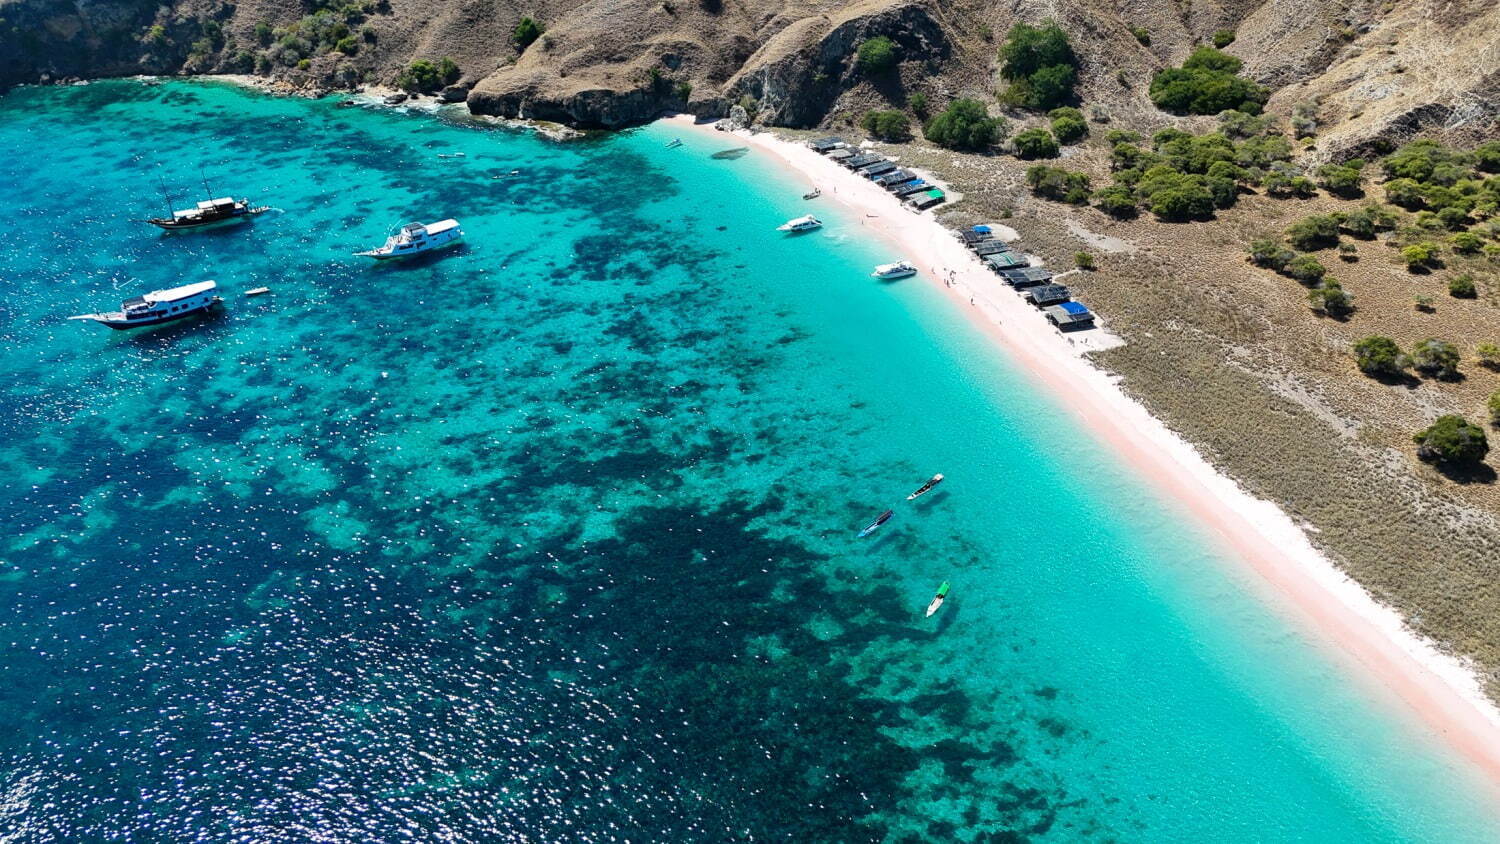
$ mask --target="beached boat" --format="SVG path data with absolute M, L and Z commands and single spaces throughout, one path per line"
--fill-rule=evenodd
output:
M 857 534 L 859 538 L 866 537 L 877 530 L 893 517 L 893 510 L 888 509 L 878 516 L 873 522 L 868 525 Z
M 375 249 L 353 253 L 356 255 L 371 257 L 379 260 L 408 257 L 454 245 L 462 239 L 463 233 L 458 222 L 452 218 L 428 224 L 414 223 L 406 224 L 388 238 L 382 246 Z
M 811 191 L 803 194 L 802 198 L 805 200 L 809 200 L 817 198 L 821 196 L 821 191 L 819 188 L 815 188 Z
M 822 222 L 812 215 L 805 215 L 805 216 L 793 219 L 777 227 L 778 231 L 797 233 L 809 231 L 822 227 Z
M 172 210 L 169 218 L 150 218 L 144 221 L 169 232 L 193 230 L 248 221 L 255 216 L 270 210 L 268 206 L 252 207 L 247 199 L 234 199 L 229 196 L 197 202 L 195 208 Z
M 944 581 L 940 586 L 935 596 L 928 606 L 925 612 L 925 617 L 931 617 L 943 604 L 950 589 L 950 584 Z
M 79 315 L 68 318 L 72 320 L 94 321 L 116 330 L 154 325 L 175 321 L 211 310 L 222 302 L 216 291 L 216 281 L 205 281 L 166 290 L 155 291 L 123 302 L 120 311 Z
M 907 497 L 907 500 L 913 500 L 927 493 L 943 481 L 944 477 L 940 472 L 931 478 Z
M 903 261 L 876 266 L 871 275 L 876 278 L 888 280 L 908 277 L 917 274 L 917 268 L 909 262 Z

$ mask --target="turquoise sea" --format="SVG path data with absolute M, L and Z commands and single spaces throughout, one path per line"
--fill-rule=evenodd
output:
M 787 238 L 772 227 L 807 210 L 801 185 L 754 156 L 713 159 L 732 140 L 693 135 L 670 151 L 666 126 L 569 143 L 446 117 L 270 97 L 218 84 L 114 82 L 15 90 L 0 98 L 0 377 L 0 724 L 0 841 L 153 841 L 1497 841 L 1500 821 L 1477 775 L 1289 619 L 1175 507 L 1130 475 L 924 281 L 874 282 L 869 267 L 895 258 L 830 206 L 823 232 Z M 228 304 L 220 316 L 126 334 L 64 319 L 142 292 L 211 277 Z M 276 209 L 240 229 L 167 237 L 136 221 L 161 209 L 159 176 L 180 201 L 199 198 L 200 167 L 215 188 Z M 450 216 L 464 223 L 463 249 L 396 267 L 353 258 L 395 223 Z M 948 481 L 914 505 L 903 497 L 935 471 Z M 853 534 L 889 505 L 896 517 L 865 541 Z M 932 620 L 921 611 L 944 579 L 953 596 Z

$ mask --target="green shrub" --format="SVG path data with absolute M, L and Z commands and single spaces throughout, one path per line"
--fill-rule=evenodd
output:
M 1093 256 L 1089 252 L 1080 251 L 1074 254 L 1076 267 L 1082 270 L 1089 271 L 1096 269 L 1096 262 Z
M 1128 187 L 1121 185 L 1111 185 L 1095 192 L 1092 198 L 1095 206 L 1101 211 L 1114 217 L 1123 219 L 1133 217 L 1137 214 L 1137 204 L 1134 194 Z
M 1371 376 L 1400 377 L 1411 364 L 1410 358 L 1405 355 L 1393 339 L 1384 336 L 1375 335 L 1366 337 L 1355 343 L 1353 348 L 1358 368 L 1366 374 Z
M 1346 317 L 1353 312 L 1352 297 L 1344 291 L 1339 282 L 1332 279 L 1326 279 L 1320 286 L 1309 291 L 1308 296 L 1309 301 L 1313 308 L 1331 317 L 1338 318 Z
M 883 36 L 876 36 L 862 42 L 857 49 L 857 65 L 862 72 L 871 75 L 884 73 L 895 67 L 898 61 L 895 43 L 890 38 Z
M 917 92 L 910 95 L 907 100 L 907 104 L 915 115 L 920 119 L 924 120 L 929 116 L 928 111 L 929 107 L 928 98 L 924 93 Z
M 1133 131 L 1122 129 L 1110 129 L 1105 136 L 1105 141 L 1112 147 L 1122 143 L 1130 144 L 1134 144 L 1140 141 L 1141 137 L 1139 133 Z
M 1017 155 L 1024 159 L 1052 158 L 1057 156 L 1059 152 L 1059 145 L 1047 129 L 1038 127 L 1020 132 L 1012 139 Z
M 1418 343 L 1411 353 L 1412 365 L 1419 371 L 1425 374 L 1441 378 L 1450 378 L 1457 375 L 1460 356 L 1456 346 L 1445 341 L 1429 338 Z
M 1417 456 L 1424 461 L 1470 466 L 1482 462 L 1489 449 L 1484 431 L 1481 427 L 1467 422 L 1463 417 L 1449 414 L 1439 417 L 1433 425 L 1415 435 L 1412 440 L 1418 445 Z
M 358 40 L 355 36 L 351 35 L 340 39 L 335 44 L 333 49 L 345 55 L 353 55 L 358 52 L 359 46 Z
M 1495 426 L 1500 426 L 1500 389 L 1488 396 L 1487 407 L 1491 424 Z
M 1420 182 L 1434 182 L 1438 184 L 1451 184 L 1464 175 L 1468 167 L 1468 160 L 1463 154 L 1447 148 L 1435 141 L 1428 139 L 1421 139 L 1406 144 L 1382 160 L 1382 165 L 1388 178 L 1402 178 Z
M 396 77 L 395 86 L 409 92 L 429 92 L 435 90 L 442 84 L 441 75 L 437 66 L 429 60 L 420 59 L 413 62 Z
M 1033 194 L 1046 198 L 1076 204 L 1084 204 L 1090 196 L 1090 179 L 1086 174 L 1043 165 L 1035 165 L 1027 169 L 1026 180 Z
M 1265 116 L 1251 114 L 1231 109 L 1219 113 L 1219 117 L 1221 130 L 1226 136 L 1243 139 L 1263 135 L 1271 125 L 1271 120 Z
M 1048 115 L 1051 121 L 1051 131 L 1060 144 L 1070 144 L 1084 137 L 1088 131 L 1087 125 L 1082 114 L 1078 109 L 1070 107 L 1063 107 L 1051 110 Z
M 1147 170 L 1136 184 L 1135 188 L 1137 197 L 1161 220 L 1179 222 L 1194 219 L 1202 219 L 1212 216 L 1215 205 L 1213 196 L 1202 177 L 1194 174 L 1184 174 L 1164 165 L 1158 165 Z
M 1462 231 L 1449 236 L 1449 243 L 1455 253 L 1464 254 L 1476 254 L 1483 248 L 1483 240 L 1475 233 L 1468 231 Z
M 1467 211 L 1463 208 L 1450 206 L 1444 207 L 1437 211 L 1437 219 L 1445 228 L 1456 231 L 1466 229 L 1472 222 Z
M 1295 253 L 1285 247 L 1279 240 L 1265 238 L 1252 241 L 1247 248 L 1251 260 L 1254 264 L 1271 269 L 1279 273 L 1285 270 L 1288 264 L 1296 257 Z
M 1448 291 L 1451 296 L 1457 298 L 1473 299 L 1477 297 L 1477 289 L 1474 278 L 1471 274 L 1466 273 L 1451 278 L 1448 283 Z
M 1078 60 L 1064 31 L 1053 21 L 1048 21 L 1038 28 L 1020 22 L 1013 26 L 999 52 L 1001 75 L 1012 83 L 1005 95 L 1006 101 L 1032 109 L 1050 109 L 1064 104 L 1072 98 L 1078 64 Z
M 1286 230 L 1285 235 L 1290 244 L 1300 250 L 1311 251 L 1338 246 L 1339 240 L 1339 220 L 1329 215 L 1311 215 L 1295 223 Z
M 264 21 L 260 21 L 255 24 L 254 29 L 254 36 L 257 42 L 262 46 L 267 46 L 271 43 L 273 36 L 273 30 L 270 24 Z
M 513 42 L 522 52 L 534 42 L 546 31 L 542 23 L 528 16 L 523 16 L 513 30 L 512 35 Z
M 1144 46 L 1150 46 L 1151 42 L 1151 38 L 1150 31 L 1144 27 L 1132 26 L 1130 29 L 1135 38 Z
M 981 151 L 987 149 L 1003 137 L 1005 125 L 1003 119 L 989 117 L 984 103 L 971 99 L 959 99 L 952 102 L 944 112 L 929 120 L 923 131 L 929 141 L 950 149 Z
M 1286 266 L 1284 270 L 1286 274 L 1304 284 L 1310 286 L 1320 283 L 1326 275 L 1326 268 L 1312 255 L 1299 255 L 1291 260 Z
M 1212 43 L 1215 48 L 1222 49 L 1230 45 L 1235 39 L 1235 34 L 1232 30 L 1222 29 L 1215 32 L 1212 37 Z
M 1397 178 L 1385 183 L 1384 188 L 1387 200 L 1401 207 L 1414 210 L 1423 207 L 1426 202 L 1426 197 L 1421 185 L 1411 179 L 1403 178 Z
M 1480 145 L 1474 151 L 1476 166 L 1482 171 L 1494 173 L 1500 172 L 1500 140 L 1493 140 Z
M 1326 190 L 1337 195 L 1347 197 L 1360 196 L 1362 177 L 1360 170 L 1350 166 L 1329 164 L 1318 169 L 1319 182 Z
M 1171 68 L 1158 72 L 1153 78 L 1149 90 L 1152 101 L 1158 107 L 1171 112 L 1201 114 L 1217 114 L 1226 110 L 1236 110 L 1257 115 L 1268 96 L 1267 90 L 1236 75 L 1243 64 L 1240 60 L 1211 47 L 1200 47 L 1178 68 Z
M 873 136 L 882 140 L 896 142 L 905 140 L 910 137 L 910 126 L 907 116 L 899 110 L 878 110 L 869 112 L 865 116 L 861 125 Z
M 683 80 L 676 83 L 674 90 L 677 99 L 685 103 L 689 101 L 693 90 L 693 86 L 689 81 Z
M 1476 345 L 1475 350 L 1476 357 L 1482 365 L 1492 369 L 1500 368 L 1500 345 L 1488 342 L 1484 342 Z
M 1416 272 L 1425 270 L 1436 266 L 1438 259 L 1438 251 L 1436 245 L 1426 242 L 1405 246 L 1401 251 L 1401 256 L 1409 271 Z

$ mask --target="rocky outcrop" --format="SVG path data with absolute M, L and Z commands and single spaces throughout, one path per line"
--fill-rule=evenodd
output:
M 602 88 L 590 88 L 561 92 L 542 83 L 533 85 L 507 85 L 499 89 L 481 87 L 469 93 L 468 102 L 470 111 L 477 114 L 560 123 L 581 128 L 619 128 L 646 122 L 661 114 L 667 103 L 658 93 L 643 89 L 621 90 Z

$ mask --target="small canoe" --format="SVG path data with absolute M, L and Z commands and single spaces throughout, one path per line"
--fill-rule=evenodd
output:
M 859 532 L 858 538 L 866 537 L 878 529 L 893 517 L 893 510 L 888 509 L 881 514 L 871 523 Z
M 939 608 L 943 605 L 950 588 L 950 584 L 944 581 L 940 586 L 935 596 L 925 611 L 925 617 L 930 617 L 937 612 Z
M 246 291 L 245 296 L 257 296 L 271 292 L 269 287 L 258 287 Z
M 930 491 L 936 486 L 943 481 L 944 477 L 941 473 L 935 475 L 907 497 L 907 500 L 913 500 L 925 494 Z

